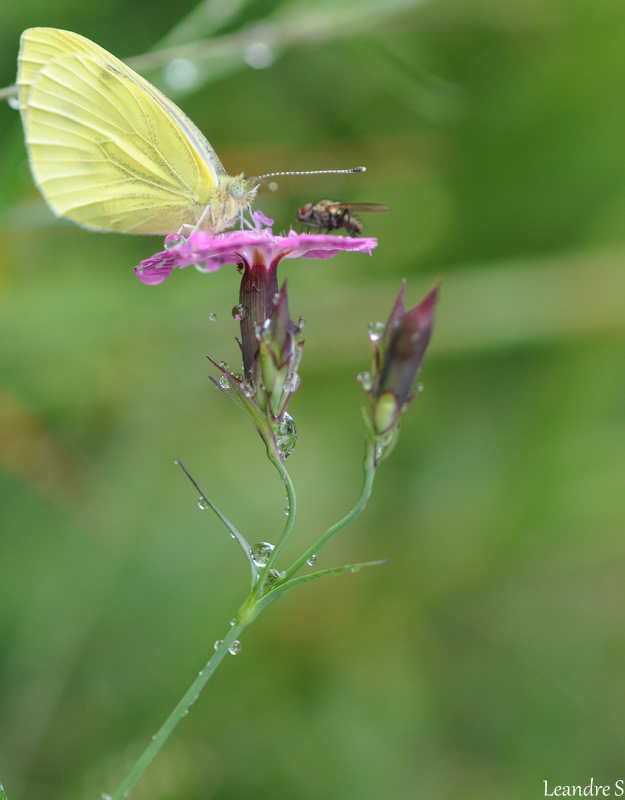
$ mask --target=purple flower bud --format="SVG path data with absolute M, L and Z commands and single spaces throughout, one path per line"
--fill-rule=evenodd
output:
M 277 419 L 281 417 L 292 394 L 299 386 L 299 377 L 297 371 L 300 362 L 303 344 L 299 336 L 301 328 L 290 319 L 286 286 L 286 281 L 279 294 L 274 297 L 272 312 L 257 335 L 258 347 L 252 369 L 254 382 L 264 387 L 264 392 L 267 397 L 272 416 Z
M 397 425 L 402 415 L 416 394 L 415 384 L 432 332 L 434 307 L 437 297 L 438 287 L 434 287 L 421 303 L 406 311 L 404 302 L 405 284 L 403 284 L 381 336 L 372 340 L 374 348 L 374 372 L 369 393 L 372 403 L 372 424 L 377 435 L 384 435 Z

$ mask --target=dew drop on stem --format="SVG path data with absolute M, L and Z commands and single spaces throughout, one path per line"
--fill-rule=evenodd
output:
M 266 542 L 259 542 L 250 548 L 250 555 L 255 565 L 262 568 L 266 565 L 274 549 L 274 545 Z

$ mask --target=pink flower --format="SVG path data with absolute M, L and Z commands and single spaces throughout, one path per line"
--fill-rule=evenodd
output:
M 345 237 L 327 234 L 299 233 L 291 230 L 285 235 L 274 235 L 271 228 L 272 221 L 264 217 L 260 211 L 254 214 L 256 229 L 247 231 L 241 230 L 212 235 L 203 231 L 195 231 L 187 240 L 179 234 L 172 234 L 165 239 L 165 249 L 140 263 L 135 272 L 140 280 L 147 285 L 156 285 L 166 280 L 175 268 L 182 268 L 193 265 L 199 272 L 214 272 L 225 264 L 237 264 L 242 262 L 246 265 L 261 261 L 268 265 L 276 266 L 284 258 L 329 258 L 342 251 L 371 252 L 377 245 L 377 239 L 363 237 L 359 238 Z

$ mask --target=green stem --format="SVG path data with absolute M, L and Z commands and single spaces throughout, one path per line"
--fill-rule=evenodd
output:
M 301 569 L 313 555 L 316 555 L 321 548 L 337 533 L 351 523 L 364 509 L 371 493 L 376 471 L 376 441 L 372 438 L 367 436 L 365 447 L 364 470 L 364 477 L 361 493 L 355 505 L 344 517 L 332 526 L 298 559 L 287 569 L 281 581 L 286 581 Z
M 213 655 L 166 720 L 123 781 L 111 796 L 109 800 L 123 800 L 127 794 L 158 752 L 177 725 L 197 698 L 199 694 L 227 653 L 232 644 L 239 636 L 246 626 L 237 622 L 230 630 Z
M 266 602 L 259 601 L 264 579 L 284 548 L 295 526 L 296 510 L 296 497 L 293 483 L 278 453 L 268 446 L 267 450 L 269 458 L 279 473 L 286 488 L 289 506 L 289 518 L 265 568 L 251 593 L 239 611 L 235 625 L 231 627 L 211 658 L 176 706 L 115 792 L 110 796 L 110 800 L 123 800 L 184 716 L 240 634 L 272 598 L 266 597 Z M 367 437 L 364 464 L 364 478 L 361 493 L 355 505 L 345 516 L 326 531 L 285 573 L 281 580 L 282 585 L 288 580 L 337 533 L 354 520 L 365 507 L 372 489 L 376 468 L 375 450 L 376 446 L 374 437 Z M 328 571 L 328 574 L 339 573 L 348 567 Z M 307 576 L 302 580 L 311 579 L 316 576 Z
M 284 548 L 294 529 L 296 521 L 297 507 L 297 500 L 294 485 L 282 459 L 279 454 L 267 447 L 268 458 L 277 470 L 286 489 L 287 495 L 287 503 L 288 515 L 286 523 L 282 533 L 272 552 L 264 571 L 263 577 L 273 568 L 280 554 Z M 259 591 L 262 586 L 262 579 L 257 584 Z

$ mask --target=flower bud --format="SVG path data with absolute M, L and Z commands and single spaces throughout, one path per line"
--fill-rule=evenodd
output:
M 259 386 L 263 387 L 273 419 L 277 419 L 281 417 L 291 395 L 299 386 L 299 377 L 297 373 L 301 357 L 303 342 L 299 337 L 301 328 L 290 319 L 286 286 L 286 280 L 279 293 L 274 297 L 272 310 L 268 318 L 257 333 L 258 347 L 253 360 L 253 379 Z
M 402 415 L 416 394 L 415 383 L 431 336 L 433 321 L 433 311 L 438 289 L 434 287 L 421 303 L 406 311 L 404 300 L 405 284 L 403 284 L 381 336 L 372 339 L 374 350 L 374 367 L 369 395 L 371 400 L 371 418 L 374 431 L 380 437 L 397 426 Z

